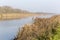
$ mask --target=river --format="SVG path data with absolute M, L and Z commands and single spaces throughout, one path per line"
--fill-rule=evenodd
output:
M 27 17 L 29 18 L 25 18 L 16 20 L 10 20 L 0 21 L 0 40 L 13 40 L 13 38 L 17 35 L 18 31 L 18 29 L 24 25 L 24 24 L 31 23 L 33 22 L 33 18 L 36 18 L 34 17 Z M 46 15 L 48 16 L 39 16 L 41 17 L 45 18 L 43 17 L 47 18 L 52 16 L 50 15 Z

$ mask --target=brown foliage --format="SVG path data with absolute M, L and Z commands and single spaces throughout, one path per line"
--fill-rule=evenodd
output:
M 19 40 L 50 40 L 50 38 L 53 38 L 53 34 L 57 34 L 55 33 L 56 31 L 56 29 L 58 22 L 56 21 L 55 20 L 56 17 L 52 17 L 50 18 L 37 18 L 35 19 L 33 24 L 31 25 L 26 25 L 20 30 L 19 31 L 17 37 L 14 39 Z

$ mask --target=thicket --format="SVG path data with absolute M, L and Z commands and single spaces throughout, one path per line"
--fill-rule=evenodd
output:
M 60 24 L 55 18 L 57 17 L 53 17 L 51 18 L 38 18 L 34 19 L 34 23 L 30 25 L 26 25 L 28 24 L 24 25 L 24 26 L 21 30 L 20 29 L 16 38 L 13 40 L 60 40 Z

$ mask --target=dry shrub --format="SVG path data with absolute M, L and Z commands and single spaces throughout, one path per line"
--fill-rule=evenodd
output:
M 56 30 L 58 23 L 55 19 L 55 17 L 50 17 L 52 18 L 38 18 L 34 19 L 34 23 L 31 25 L 27 25 L 27 24 L 20 30 L 19 31 L 17 37 L 16 36 L 15 40 L 51 40 L 56 33 Z

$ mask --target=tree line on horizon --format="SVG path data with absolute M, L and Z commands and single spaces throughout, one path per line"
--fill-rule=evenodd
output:
M 9 6 L 0 6 L 0 13 L 27 13 L 28 11 L 15 8 L 13 8 Z

